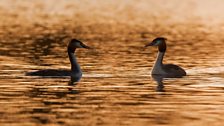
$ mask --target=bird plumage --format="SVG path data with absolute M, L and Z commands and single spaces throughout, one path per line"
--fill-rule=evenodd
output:
M 75 54 L 76 48 L 84 48 L 89 49 L 91 48 L 87 46 L 80 41 L 76 39 L 72 39 L 69 43 L 67 47 L 68 56 L 71 64 L 71 70 L 54 69 L 38 70 L 39 71 L 29 72 L 25 74 L 28 76 L 37 76 L 48 77 L 65 76 L 70 76 L 74 78 L 72 79 L 76 78 L 74 79 L 78 81 L 81 79 L 82 75 L 82 71 L 77 61 Z
M 156 75 L 164 75 L 168 77 L 177 77 L 186 76 L 186 73 L 184 69 L 179 66 L 172 64 L 163 64 L 163 58 L 165 54 L 166 50 L 166 40 L 168 39 L 161 37 L 159 37 L 155 39 L 151 42 L 149 43 L 144 47 L 151 46 L 158 46 L 158 52 L 157 57 L 152 70 L 151 74 Z

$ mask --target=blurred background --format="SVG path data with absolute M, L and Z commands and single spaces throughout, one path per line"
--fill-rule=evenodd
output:
M 135 1 L 129 0 L 117 1 L 109 0 L 105 1 L 101 0 L 96 0 L 90 1 L 86 0 L 82 1 L 70 0 L 68 1 L 60 0 L 56 2 L 52 0 L 33 2 L 25 0 L 20 1 L 6 0 L 1 0 L 0 7 L 1 5 L 1 16 L 4 17 L 1 21 L 4 25 L 4 22 L 14 20 L 12 23 L 17 23 L 26 21 L 28 24 L 46 22 L 54 23 L 58 23 L 65 20 L 72 20 L 77 22 L 88 23 L 98 22 L 105 23 L 117 23 L 115 22 L 130 24 L 151 24 L 156 18 L 160 18 L 165 19 L 161 22 L 170 22 L 177 23 L 175 22 L 198 21 L 210 24 L 217 23 L 221 23 L 224 17 L 222 14 L 222 0 L 216 0 L 212 1 L 206 0 L 184 0 L 180 2 L 177 0 L 173 0 L 169 1 L 163 0 L 156 1 L 146 0 Z
M 222 125 L 224 121 L 222 117 L 224 100 L 224 62 L 223 58 L 224 24 L 224 17 L 223 13 L 224 1 L 220 0 L 140 0 L 60 0 L 40 0 L 36 1 L 26 0 L 0 0 L 0 116 L 0 125 L 69 125 L 73 126 L 100 125 L 131 125 L 135 126 L 156 125 Z M 69 85 L 70 77 L 58 77 L 54 78 L 25 76 L 27 72 L 48 69 L 70 69 L 70 63 L 66 52 L 67 44 L 72 38 L 79 39 L 95 50 L 76 50 L 78 61 L 83 71 L 83 79 L 74 86 Z M 184 68 L 187 72 L 187 76 L 183 78 L 153 78 L 150 73 L 156 57 L 157 48 L 145 48 L 143 46 L 159 36 L 167 37 L 167 52 L 164 59 L 164 63 L 176 64 Z

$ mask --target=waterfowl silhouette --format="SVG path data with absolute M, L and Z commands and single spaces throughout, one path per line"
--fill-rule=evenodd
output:
M 71 70 L 59 70 L 61 69 L 57 70 L 51 69 L 41 70 L 33 72 L 30 72 L 26 73 L 26 75 L 31 76 L 44 76 L 42 77 L 49 76 L 53 77 L 56 76 L 70 76 L 74 79 L 73 80 L 79 81 L 80 80 L 82 76 L 82 72 L 80 67 L 78 63 L 76 58 L 75 53 L 76 48 L 84 48 L 89 49 L 91 48 L 87 46 L 80 41 L 76 39 L 72 39 L 69 43 L 67 47 L 67 51 L 68 55 L 71 65 Z
M 165 54 L 166 50 L 166 41 L 167 39 L 163 37 L 159 37 L 153 40 L 153 41 L 146 45 L 145 46 L 145 47 L 152 46 L 158 46 L 158 54 L 151 73 L 153 75 L 162 75 L 168 77 L 179 77 L 186 76 L 186 73 L 184 69 L 176 65 L 172 64 L 163 64 L 163 58 Z

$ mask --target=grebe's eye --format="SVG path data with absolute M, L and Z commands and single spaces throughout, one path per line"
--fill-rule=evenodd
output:
M 157 40 L 155 43 L 155 45 L 159 45 L 161 42 L 161 40 Z

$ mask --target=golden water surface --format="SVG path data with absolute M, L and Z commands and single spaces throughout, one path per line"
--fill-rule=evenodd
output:
M 81 2 L 77 1 L 58 1 L 65 8 L 58 8 L 58 4 L 51 0 L 35 2 L 25 1 L 15 2 L 2 0 L 0 6 L 0 14 L 2 18 L 0 24 L 0 125 L 19 125 L 23 126 L 40 125 L 68 125 L 72 126 L 119 125 L 123 126 L 170 125 L 222 125 L 224 121 L 223 117 L 224 109 L 224 61 L 223 57 L 224 51 L 224 38 L 223 25 L 221 24 L 212 27 L 203 23 L 197 17 L 193 17 L 187 20 L 177 22 L 169 16 L 169 13 L 161 9 L 164 15 L 157 13 L 154 15 L 146 14 L 145 9 L 136 11 L 132 9 L 147 8 L 147 4 L 152 7 L 151 3 L 156 4 L 151 1 L 142 1 L 139 3 L 132 1 L 115 2 L 111 1 L 85 1 Z M 70 77 L 41 77 L 25 76 L 27 72 L 46 69 L 70 69 L 70 64 L 67 55 L 66 48 L 68 41 L 72 38 L 77 38 L 93 48 L 93 50 L 77 49 L 76 53 L 78 61 L 83 71 L 83 77 L 80 82 L 70 85 Z M 171 63 L 176 64 L 182 67 L 186 70 L 188 75 L 182 78 L 162 78 L 152 77 L 150 74 L 157 52 L 157 48 L 144 48 L 144 45 L 159 36 L 163 36 L 167 38 L 167 51 L 165 56 L 164 63 Z M 102 2 L 100 8 L 95 2 Z

